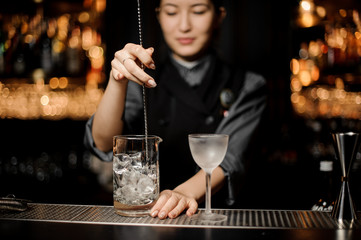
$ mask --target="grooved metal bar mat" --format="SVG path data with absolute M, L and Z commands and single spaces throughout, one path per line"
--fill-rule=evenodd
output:
M 346 221 L 342 223 L 336 222 L 331 218 L 329 213 L 315 211 L 265 210 L 224 209 L 214 209 L 213 211 L 219 213 L 228 215 L 228 220 L 220 223 L 203 223 L 192 220 L 184 214 L 175 219 L 171 219 L 159 220 L 158 218 L 146 217 L 139 218 L 125 217 L 119 215 L 114 212 L 113 206 L 98 206 L 76 205 L 48 204 L 42 204 L 30 203 L 26 211 L 22 212 L 12 212 L 4 210 L 0 210 L 0 219 L 9 220 L 47 221 L 50 222 L 64 222 L 94 224 L 123 225 L 148 226 L 194 227 L 232 228 L 267 228 L 290 229 L 338 229 L 346 228 L 361 229 L 361 221 L 358 220 L 352 223 Z

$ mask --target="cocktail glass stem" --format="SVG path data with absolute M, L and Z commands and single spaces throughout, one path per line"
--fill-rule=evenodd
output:
M 211 173 L 206 172 L 206 186 L 205 203 L 205 214 L 211 214 Z

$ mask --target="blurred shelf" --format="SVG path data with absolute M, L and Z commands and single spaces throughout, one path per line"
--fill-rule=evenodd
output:
M 63 119 L 86 120 L 94 113 L 104 90 L 98 86 L 104 82 L 105 76 L 103 72 L 105 44 L 102 39 L 101 28 L 103 20 L 102 16 L 106 6 L 106 0 L 56 0 L 52 1 L 42 0 L 35 1 L 31 0 L 4 1 L 5 8 L 0 9 L 0 119 L 12 119 L 31 120 L 38 119 L 59 120 Z
M 37 83 L 26 83 L 27 79 L 14 79 L 10 81 L 12 83 L 4 83 L 0 82 L 0 119 L 11 119 L 13 118 L 25 120 L 43 119 L 54 120 L 68 119 L 77 120 L 86 120 L 94 113 L 104 91 L 96 85 L 86 84 L 79 84 L 82 80 L 62 77 L 63 78 L 53 78 L 46 84 L 41 81 Z

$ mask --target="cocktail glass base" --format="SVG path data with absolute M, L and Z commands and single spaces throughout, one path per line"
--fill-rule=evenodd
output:
M 150 210 L 119 210 L 115 209 L 115 213 L 122 216 L 129 217 L 146 217 L 150 216 Z
M 199 212 L 198 214 L 191 216 L 191 220 L 193 221 L 206 222 L 212 223 L 225 221 L 227 220 L 227 216 L 226 215 L 213 213 Z

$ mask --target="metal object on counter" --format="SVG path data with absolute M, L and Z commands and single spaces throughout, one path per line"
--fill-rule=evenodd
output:
M 0 209 L 12 211 L 16 211 L 21 212 L 25 211 L 28 207 L 28 202 L 31 202 L 28 200 L 16 198 L 14 195 L 8 195 L 8 196 L 0 198 Z
M 341 189 L 337 200 L 331 216 L 337 221 L 342 222 L 346 220 L 352 222 L 357 219 L 356 211 L 351 195 L 349 187 L 349 174 L 352 162 L 358 149 L 360 143 L 359 138 L 360 133 L 349 132 L 344 133 L 333 133 L 332 135 L 334 142 L 335 146 L 335 150 L 337 157 L 340 162 L 342 175 L 341 178 Z M 352 227 L 352 224 L 349 226 Z

